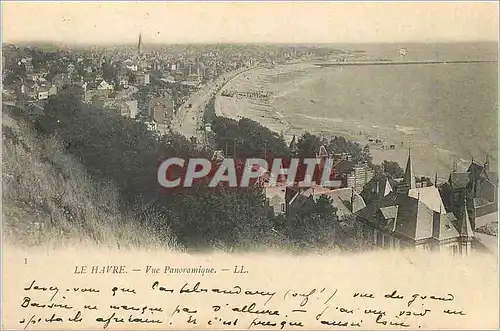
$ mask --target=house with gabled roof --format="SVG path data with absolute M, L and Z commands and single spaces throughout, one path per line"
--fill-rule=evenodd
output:
M 356 212 L 356 227 L 358 237 L 363 239 L 373 248 L 415 248 L 428 251 L 437 251 L 446 250 L 452 253 L 465 255 L 470 253 L 474 237 L 467 206 L 468 206 L 466 197 L 463 198 L 459 214 L 447 211 L 436 186 L 416 187 L 415 175 L 410 152 L 403 179 L 397 186 L 396 190 L 380 195 L 370 204 Z
M 61 74 L 57 74 L 53 77 L 52 78 L 51 83 L 52 81 L 52 85 L 54 85 L 59 89 L 61 89 L 67 85 L 69 85 L 71 84 L 71 80 L 69 76 L 70 75 L 59 73 Z
M 102 80 L 97 87 L 97 90 L 101 90 L 112 91 L 114 89 L 113 85 L 109 83 L 104 80 Z
M 37 94 L 37 99 L 40 100 L 45 100 L 49 98 L 49 93 L 50 87 L 48 86 L 42 86 L 38 89 Z
M 353 214 L 366 206 L 362 197 L 352 188 L 340 188 L 334 189 L 326 188 L 315 184 L 310 187 L 305 188 L 295 187 L 287 187 L 285 193 L 285 209 L 287 213 L 292 213 L 297 210 L 306 209 L 315 205 L 321 196 L 327 196 L 329 199 L 332 205 L 336 210 L 336 215 L 340 221 L 350 218 Z
M 459 171 L 455 170 L 451 172 L 448 181 L 440 186 L 440 192 L 447 209 L 456 213 L 460 213 L 461 204 L 464 198 L 468 198 L 468 211 L 471 218 L 472 229 L 475 229 L 475 219 L 498 211 L 498 172 L 490 170 L 488 158 L 483 165 L 473 159 L 466 171 Z

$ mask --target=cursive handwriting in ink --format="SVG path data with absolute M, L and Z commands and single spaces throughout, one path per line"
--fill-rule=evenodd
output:
M 234 286 L 232 290 L 227 290 L 223 289 L 215 288 L 212 289 L 212 292 L 222 294 L 227 294 L 231 295 L 236 294 L 240 294 L 242 291 L 241 287 L 237 285 L 235 286 Z
M 152 288 L 153 290 L 158 289 L 160 291 L 172 293 L 175 291 L 173 289 L 169 289 L 159 285 L 161 284 L 157 281 L 156 281 L 152 284 Z
M 372 293 L 358 293 L 358 292 L 354 294 L 353 297 L 366 298 L 372 298 L 373 300 L 374 296 Z
M 197 310 L 192 310 L 188 308 L 185 307 L 185 308 L 180 309 L 180 307 L 178 304 L 177 306 L 173 311 L 171 315 L 172 316 L 178 313 L 184 312 L 185 313 L 193 314 L 197 313 Z
M 391 326 L 398 326 L 405 327 L 409 327 L 411 326 L 403 322 L 394 322 L 390 321 L 389 323 L 385 320 L 383 320 L 383 315 L 378 315 L 375 322 L 378 324 L 384 325 L 384 326 L 388 324 Z
M 163 321 L 155 319 L 149 319 L 133 317 L 131 314 L 128 319 L 128 322 L 133 323 L 153 324 L 159 324 L 163 323 Z
M 443 310 L 444 313 L 452 315 L 462 315 L 462 316 L 466 315 L 463 311 L 459 311 L 447 309 L 448 310 Z
M 270 296 L 264 304 L 265 305 L 273 298 L 276 293 L 277 292 L 273 292 L 257 291 L 252 291 L 248 290 L 244 292 L 245 295 L 249 295 L 253 296 L 253 295 Z
M 372 314 L 381 316 L 385 316 L 386 314 L 386 312 L 384 311 L 372 309 L 367 309 L 363 311 L 365 312 L 363 313 L 368 314 Z
M 35 285 L 36 281 L 37 280 L 33 280 L 29 286 L 24 288 L 25 291 L 35 290 L 38 291 L 50 291 L 54 293 L 50 299 L 51 302 L 59 292 L 59 290 L 57 286 L 43 287 L 41 287 L 37 285 Z
M 29 297 L 24 297 L 21 307 L 25 308 L 29 307 L 44 308 L 56 308 L 69 309 L 73 309 L 74 307 L 66 305 L 53 303 L 46 305 L 48 304 L 41 304 L 36 302 L 32 302 L 32 299 Z
M 135 311 L 140 311 L 142 315 L 143 314 L 147 311 L 154 312 L 163 312 L 163 309 L 160 307 L 152 307 L 144 306 L 136 307 L 138 306 L 116 305 L 109 305 L 110 309 L 121 310 L 130 311 L 128 310 Z
M 316 289 L 312 289 L 309 293 L 306 293 L 292 292 L 292 290 L 288 290 L 285 294 L 283 298 L 286 299 L 289 294 L 293 297 L 303 297 L 303 299 L 300 304 L 301 307 L 305 306 L 308 302 L 309 301 L 309 297 L 316 292 Z
M 419 313 L 410 311 L 400 311 L 399 315 L 395 317 L 406 316 L 412 316 L 410 315 L 417 316 L 425 316 L 428 312 L 432 312 L 431 311 L 430 309 L 425 309 L 424 311 Z
M 197 324 L 197 320 L 192 318 L 192 315 L 190 315 L 187 321 L 188 324 Z
M 347 327 L 349 324 L 349 322 L 337 321 L 327 321 L 324 320 L 320 321 L 321 324 L 330 326 L 334 326 Z
M 453 301 L 454 299 L 454 295 L 452 294 L 448 294 L 444 297 L 442 297 L 430 296 L 429 298 L 434 300 L 443 301 Z
M 233 311 L 241 313 L 259 314 L 278 315 L 279 315 L 279 311 L 266 309 L 267 310 L 259 310 L 255 309 L 257 303 L 253 303 L 248 306 L 249 305 L 245 305 L 241 308 L 236 307 L 232 308 L 232 312 Z
M 116 292 L 120 290 L 123 293 L 129 293 L 136 294 L 136 293 L 135 289 L 121 288 L 120 289 L 117 287 L 113 287 L 111 291 L 113 292 L 112 296 L 115 296 Z
M 124 323 L 124 319 L 115 317 L 117 313 L 113 312 L 112 315 L 107 318 L 99 317 L 97 317 L 95 321 L 104 323 L 103 328 L 103 329 L 107 329 L 111 322 L 112 321 L 114 321 L 116 323 Z
M 249 324 L 251 325 L 247 328 L 249 329 L 253 326 L 257 326 L 272 327 L 277 325 L 277 323 L 268 321 L 262 321 L 257 318 L 256 318 Z
M 324 325 L 333 326 L 345 327 L 349 326 L 354 327 L 361 327 L 361 322 L 362 324 L 363 320 L 361 320 L 358 322 L 353 322 L 335 321 L 327 321 L 323 320 L 319 322 Z
M 295 322 L 291 322 L 284 320 L 280 323 L 280 329 L 282 329 L 286 326 L 297 327 L 303 327 L 303 323 L 301 321 Z
M 391 294 L 387 294 L 384 296 L 385 298 L 396 299 L 403 299 L 404 297 L 400 295 L 397 294 L 397 290 L 394 290 Z
M 208 289 L 202 288 L 200 288 L 200 282 L 198 282 L 192 287 L 194 288 L 188 288 L 188 283 L 185 283 L 182 288 L 181 288 L 179 293 L 201 293 L 208 292 Z
M 342 313 L 353 314 L 354 312 L 354 310 L 353 309 L 349 309 L 342 307 L 336 307 L 337 311 L 338 309 L 340 313 Z
M 80 310 L 78 310 L 78 311 L 74 317 L 67 319 L 71 322 L 82 322 L 83 318 L 82 320 L 82 314 Z

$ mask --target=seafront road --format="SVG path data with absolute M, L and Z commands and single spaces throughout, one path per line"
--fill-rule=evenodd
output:
M 225 73 L 219 76 L 214 80 L 202 86 L 199 90 L 192 94 L 190 98 L 177 110 L 171 125 L 172 130 L 181 133 L 187 138 L 196 137 L 198 142 L 202 144 L 206 143 L 204 128 L 201 128 L 202 124 L 203 115 L 206 107 L 212 97 L 216 96 L 217 93 L 221 92 L 226 83 L 233 79 L 244 72 L 257 68 L 257 66 L 252 66 Z

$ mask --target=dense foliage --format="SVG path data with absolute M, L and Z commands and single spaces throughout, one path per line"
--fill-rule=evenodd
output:
M 392 161 L 384 160 L 382 164 L 382 167 L 387 174 L 392 178 L 402 178 L 404 174 L 404 171 L 397 161 Z
M 246 118 L 243 118 L 238 121 L 231 119 L 222 117 L 218 117 L 213 121 L 212 128 L 216 136 L 215 139 L 218 148 L 227 151 L 226 155 L 239 157 L 243 158 L 247 157 L 264 158 L 271 156 L 276 157 L 290 157 L 290 151 L 285 142 L 283 137 L 254 121 Z
M 359 143 L 347 140 L 341 136 L 336 136 L 328 141 L 326 138 L 321 138 L 315 135 L 306 132 L 298 139 L 295 154 L 300 157 L 314 157 L 322 145 L 325 146 L 328 152 L 337 154 L 346 153 L 350 154 L 351 159 L 354 163 L 363 162 L 371 163 L 372 159 L 368 145 L 362 148 Z
M 164 194 L 157 181 L 157 167 L 163 159 L 171 157 L 211 157 L 211 149 L 201 150 L 182 135 L 172 132 L 162 136 L 148 130 L 144 124 L 122 116 L 110 110 L 96 108 L 83 103 L 77 90 L 69 88 L 51 97 L 45 106 L 44 111 L 31 113 L 30 119 L 41 134 L 54 135 L 64 144 L 67 152 L 75 156 L 94 180 L 115 182 L 119 189 L 122 208 L 128 210 L 133 209 L 139 223 L 153 218 L 154 222 L 145 225 L 157 232 L 171 230 L 182 244 L 190 248 L 219 247 L 234 249 L 281 243 L 286 242 L 294 247 L 317 249 L 328 247 L 337 247 L 340 241 L 335 211 L 328 200 L 321 199 L 300 212 L 282 217 L 274 217 L 267 206 L 263 189 L 259 187 L 237 188 L 219 187 L 215 189 L 195 185 L 191 188 Z M 292 154 L 283 137 L 248 119 L 234 120 L 216 117 L 213 121 L 214 140 L 219 148 L 235 151 L 237 157 L 256 157 L 273 156 L 286 157 Z M 336 137 L 329 143 L 340 148 L 362 152 L 359 146 Z M 301 139 L 301 149 L 313 148 L 319 139 L 306 133 Z M 153 213 L 160 217 L 145 217 Z M 309 140 L 315 144 L 305 144 Z

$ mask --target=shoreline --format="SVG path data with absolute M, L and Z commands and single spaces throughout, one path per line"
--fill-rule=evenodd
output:
M 231 72 L 224 73 L 213 81 L 201 86 L 199 90 L 193 93 L 187 101 L 179 107 L 175 114 L 171 125 L 173 130 L 184 135 L 188 138 L 192 137 L 196 137 L 199 141 L 203 141 L 202 136 L 202 131 L 199 130 L 199 127 L 202 122 L 204 114 L 204 110 L 210 99 L 220 93 L 225 85 L 240 74 L 248 70 L 252 70 L 254 68 L 241 68 Z M 217 86 L 221 83 L 221 87 Z
M 488 60 L 467 60 L 431 61 L 432 60 L 424 61 L 400 61 L 382 60 L 377 61 L 355 61 L 341 62 L 343 61 L 335 62 L 327 62 L 315 64 L 320 67 L 345 66 L 367 66 L 384 65 L 388 66 L 395 65 L 422 65 L 445 64 L 466 64 L 489 63 L 498 63 L 498 61 Z
M 215 95 L 215 112 L 217 116 L 222 116 L 238 120 L 245 117 L 255 121 L 275 132 L 283 134 L 288 144 L 294 135 L 299 136 L 307 132 L 329 139 L 334 136 L 341 136 L 358 143 L 362 146 L 369 145 L 374 164 L 381 164 L 384 160 L 397 161 L 404 170 L 410 147 L 414 166 L 418 176 L 429 176 L 433 181 L 437 173 L 439 183 L 446 182 L 456 160 L 457 171 L 465 170 L 471 161 L 456 153 L 440 146 L 417 128 L 400 125 L 383 127 L 350 119 L 328 117 L 326 113 L 322 116 L 310 116 L 305 113 L 289 113 L 284 109 L 280 109 L 279 100 L 304 84 L 308 84 L 314 77 L 315 70 L 321 70 L 316 61 L 304 61 L 297 63 L 276 65 L 272 69 L 259 67 L 240 73 L 227 81 Z M 222 96 L 223 91 L 232 90 L 240 92 L 262 91 L 271 95 L 268 99 L 260 100 L 244 97 L 234 97 Z M 298 75 L 298 83 L 282 82 L 275 83 L 270 81 L 289 76 Z M 381 144 L 370 143 L 370 139 L 383 141 L 384 149 Z M 320 103 L 321 100 L 311 100 L 311 103 Z

